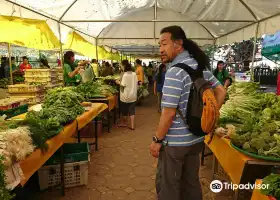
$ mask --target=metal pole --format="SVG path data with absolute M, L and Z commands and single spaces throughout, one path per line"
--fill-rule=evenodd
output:
M 156 44 L 156 27 L 157 13 L 157 0 L 155 0 L 154 11 L 154 38 Z
M 63 73 L 63 83 L 65 87 L 64 72 L 64 65 L 63 52 L 62 39 L 61 34 L 61 30 L 60 23 L 58 23 L 59 38 L 60 46 L 60 57 L 61 65 Z
M 256 45 L 258 35 L 259 23 L 258 24 L 257 22 L 255 31 L 254 44 L 253 55 L 252 59 L 251 74 L 251 81 L 254 81 L 254 66 L 255 56 L 256 52 L 257 44 Z
M 11 53 L 11 47 L 10 43 L 8 43 L 8 47 L 9 61 L 10 75 L 10 84 L 13 84 L 13 75 L 12 72 L 13 74 L 12 68 Z
M 98 42 L 97 38 L 95 39 L 96 43 L 95 46 L 96 44 L 96 59 L 98 63 L 98 48 L 97 44 Z
M 214 46 L 214 48 L 212 60 L 211 71 L 213 71 L 214 57 L 215 53 L 216 39 L 215 39 L 213 44 Z
M 206 23 L 215 22 L 256 22 L 256 20 L 174 20 L 153 20 L 155 19 L 149 20 L 102 20 L 96 19 L 98 20 L 64 20 L 61 22 L 68 23 L 75 23 L 92 22 L 208 22 Z
M 112 47 L 110 53 L 111 51 L 111 64 L 113 67 L 113 60 L 112 51 Z

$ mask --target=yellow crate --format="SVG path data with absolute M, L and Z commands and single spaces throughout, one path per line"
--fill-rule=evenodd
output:
M 48 83 L 52 83 L 56 81 L 57 81 L 57 77 L 25 77 L 25 82 L 28 83 L 46 83 L 44 84 Z
M 57 75 L 57 71 L 56 70 L 48 69 L 28 69 L 30 70 L 26 70 L 25 73 L 25 77 L 50 77 L 55 76 Z
M 8 88 L 8 92 L 11 93 L 18 93 L 33 92 L 38 92 L 44 90 L 44 87 L 42 86 L 31 85 L 25 84 L 17 84 L 15 85 L 9 85 Z

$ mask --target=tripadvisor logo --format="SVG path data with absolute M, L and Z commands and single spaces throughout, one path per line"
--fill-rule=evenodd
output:
M 228 183 L 226 182 L 222 183 L 222 182 L 218 180 L 215 180 L 210 183 L 210 190 L 215 193 L 219 193 L 220 192 L 224 189 L 229 190 L 244 190 L 263 189 L 269 189 L 269 184 L 249 184 L 251 183 L 243 184 L 238 184 Z

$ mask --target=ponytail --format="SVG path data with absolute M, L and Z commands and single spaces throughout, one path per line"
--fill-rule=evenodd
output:
M 203 70 L 211 68 L 210 67 L 210 63 L 209 58 L 205 53 L 204 51 L 200 49 L 198 45 L 193 41 L 189 39 L 185 38 L 187 39 L 183 39 L 183 45 L 184 49 L 188 51 L 195 60 L 197 61 L 198 65 L 198 70 L 204 71 Z

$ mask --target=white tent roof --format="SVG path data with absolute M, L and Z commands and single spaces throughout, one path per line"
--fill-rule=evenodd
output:
M 160 30 L 164 27 L 170 25 L 181 25 L 189 37 L 202 46 L 206 44 L 213 44 L 215 40 L 219 44 L 226 44 L 251 38 L 255 36 L 257 24 L 258 30 L 257 37 L 265 33 L 273 33 L 279 29 L 280 0 L 177 0 L 35 0 L 0 0 L 0 15 L 19 16 L 26 18 L 45 19 L 57 36 L 59 35 L 57 22 L 61 22 L 62 41 L 64 41 L 68 32 L 74 29 L 78 30 L 88 40 L 94 44 L 97 37 L 97 45 L 117 46 L 122 45 L 149 45 L 156 46 Z

